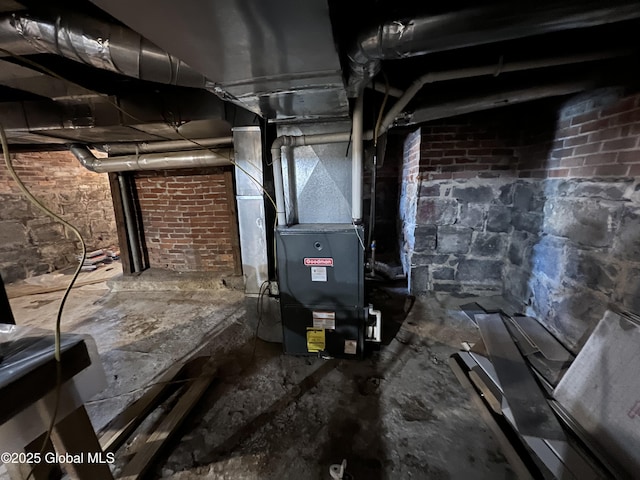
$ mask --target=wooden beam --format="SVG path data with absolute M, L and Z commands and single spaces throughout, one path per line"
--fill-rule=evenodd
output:
M 147 441 L 124 468 L 119 480 L 138 480 L 143 477 L 164 448 L 208 388 L 213 380 L 216 372 L 209 372 L 207 366 L 210 364 L 205 364 L 200 375 L 188 384 L 175 406 L 156 429 L 149 437 Z

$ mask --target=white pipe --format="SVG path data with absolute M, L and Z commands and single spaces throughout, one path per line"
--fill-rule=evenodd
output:
M 353 114 L 352 129 L 352 219 L 353 223 L 360 223 L 362 219 L 363 180 L 363 96 L 362 94 L 357 98 Z
M 380 343 L 382 339 L 382 315 L 380 310 L 375 310 L 372 305 L 369 305 L 368 312 L 369 315 L 373 315 L 376 319 L 375 324 L 372 329 L 371 337 L 367 340 Z
M 108 143 L 95 146 L 112 156 L 139 153 L 152 153 L 169 152 L 185 150 L 192 150 L 199 147 L 215 147 L 223 145 L 231 145 L 233 142 L 233 137 L 220 137 L 218 138 L 208 138 L 188 140 L 175 140 L 146 142 Z
M 147 170 L 154 170 L 224 166 L 231 164 L 232 156 L 232 150 L 227 149 L 218 151 L 200 150 L 166 153 L 156 153 L 103 158 L 97 158 L 86 146 L 74 144 L 69 149 L 83 166 L 89 170 L 98 173 Z
M 272 144 L 271 151 L 273 169 L 276 206 L 276 210 L 278 225 L 282 226 L 287 224 L 286 219 L 283 181 L 282 170 L 282 147 L 289 147 L 293 148 L 303 146 L 349 142 L 351 135 L 349 132 L 339 133 L 317 134 L 311 135 L 289 136 L 285 135 L 276 138 Z M 367 140 L 371 140 L 374 132 L 368 131 L 361 136 Z
M 497 76 L 502 73 L 521 71 L 533 69 L 580 63 L 594 61 L 626 55 L 630 51 L 608 51 L 591 54 L 578 55 L 543 59 L 531 61 L 515 62 L 501 65 L 501 64 L 438 72 L 432 72 L 422 76 L 413 82 L 397 102 L 392 106 L 382 120 L 378 136 L 385 132 L 392 124 L 396 118 L 422 88 L 425 84 L 460 79 L 489 75 Z

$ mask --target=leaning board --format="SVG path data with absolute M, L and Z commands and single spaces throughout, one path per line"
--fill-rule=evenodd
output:
M 638 374 L 640 366 L 640 324 L 622 315 L 607 311 L 570 367 L 554 391 L 554 397 L 608 455 L 614 461 L 631 476 L 640 470 L 640 378 Z

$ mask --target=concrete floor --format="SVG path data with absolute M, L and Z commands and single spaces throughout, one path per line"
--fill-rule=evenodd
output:
M 329 479 L 329 465 L 347 459 L 349 473 L 356 479 L 506 479 L 515 478 L 481 419 L 446 364 L 449 355 L 459 349 L 460 342 L 477 340 L 477 330 L 455 306 L 473 300 L 431 296 L 418 298 L 413 305 L 397 290 L 378 289 L 372 292 L 376 305 L 385 305 L 385 345 L 362 361 L 328 360 L 283 356 L 280 344 L 254 341 L 255 309 L 246 307 L 242 292 L 222 287 L 206 291 L 109 291 L 104 283 L 80 288 L 71 295 L 63 330 L 91 334 L 96 340 L 107 374 L 108 388 L 88 404 L 88 411 L 97 430 L 141 393 L 168 366 L 195 353 L 214 355 L 219 376 L 184 426 L 180 438 L 149 477 L 182 480 L 199 478 L 218 479 Z M 60 293 L 23 297 L 11 301 L 18 323 L 52 328 Z M 135 438 L 119 451 L 115 474 L 136 446 Z

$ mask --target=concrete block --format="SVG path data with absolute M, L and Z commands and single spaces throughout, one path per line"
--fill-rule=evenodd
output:
M 468 252 L 470 247 L 472 234 L 472 229 L 465 227 L 444 226 L 438 227 L 437 238 L 437 249 L 438 253 L 452 253 L 463 254 Z
M 496 283 L 502 281 L 502 274 L 503 262 L 498 260 L 488 260 L 464 259 L 459 262 L 456 276 L 456 280 L 461 282 L 486 283 Z
M 623 199 L 626 191 L 633 182 L 631 179 L 595 182 L 583 179 L 562 181 L 558 186 L 557 193 L 559 196 L 582 197 L 596 199 L 601 199 L 615 201 Z
M 427 197 L 418 199 L 418 204 L 416 218 L 416 223 L 420 225 L 451 225 L 456 222 L 458 214 L 458 204 L 457 200 Z
M 530 269 L 530 264 L 531 250 L 536 241 L 536 237 L 524 232 L 515 231 L 511 236 L 507 254 L 507 258 L 512 265 L 523 267 Z
M 486 230 L 490 232 L 509 232 L 511 225 L 511 208 L 504 206 L 492 206 L 488 209 L 487 216 Z
M 505 244 L 504 235 L 496 233 L 476 233 L 476 234 L 471 247 L 471 254 L 477 256 L 484 257 L 503 256 L 505 248 Z
M 478 203 L 486 203 L 491 202 L 494 198 L 494 192 L 492 188 L 488 186 L 469 186 L 467 187 L 454 187 L 451 195 L 461 202 Z

